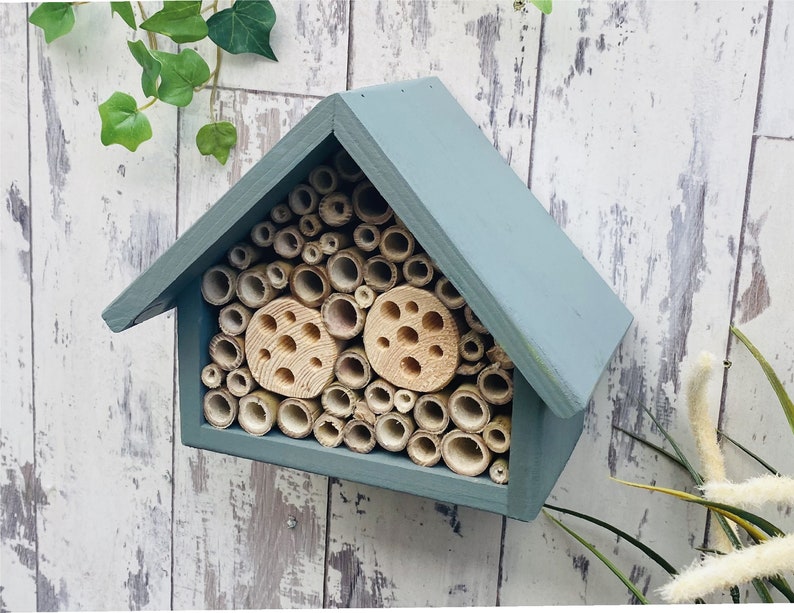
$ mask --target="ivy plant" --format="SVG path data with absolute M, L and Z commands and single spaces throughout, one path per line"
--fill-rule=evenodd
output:
M 203 7 L 201 0 L 165 0 L 161 10 L 147 17 L 143 2 L 136 2 L 137 12 L 130 1 L 110 2 L 111 17 L 117 15 L 134 31 L 140 29 L 146 32 L 146 40 L 127 40 L 127 46 L 132 59 L 141 67 L 141 91 L 148 100 L 140 105 L 131 94 L 116 91 L 98 107 L 101 124 L 101 143 L 106 146 L 118 144 L 134 152 L 144 142 L 152 138 L 151 123 L 144 112 L 157 101 L 184 108 L 192 102 L 194 93 L 211 84 L 209 122 L 198 130 L 195 143 L 201 154 L 213 156 L 223 165 L 237 141 L 237 128 L 230 122 L 217 120 L 214 107 L 218 81 L 224 51 L 234 54 L 253 53 L 277 62 L 276 56 L 270 45 L 270 34 L 277 18 L 270 0 L 235 0 L 229 8 L 218 10 L 218 0 Z M 41 28 L 47 44 L 69 33 L 75 24 L 75 7 L 87 2 L 47 2 L 40 5 L 30 14 L 29 22 Z M 172 53 L 159 50 L 157 35 L 165 36 L 178 44 L 191 43 L 208 38 L 216 45 L 215 66 L 212 71 L 200 53 L 188 48 Z

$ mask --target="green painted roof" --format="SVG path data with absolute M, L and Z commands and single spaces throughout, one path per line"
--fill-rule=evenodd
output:
M 176 298 L 189 282 L 222 257 L 231 244 L 239 240 L 320 163 L 342 144 L 503 347 L 528 381 L 557 416 L 567 417 L 584 410 L 594 387 L 632 320 L 628 311 L 436 77 L 337 93 L 323 100 L 103 312 L 103 317 L 113 331 L 120 331 L 173 307 Z

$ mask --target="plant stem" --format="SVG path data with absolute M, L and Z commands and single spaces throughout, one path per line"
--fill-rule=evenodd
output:
M 222 49 L 217 46 L 216 53 L 216 64 L 212 80 L 212 87 L 210 95 L 210 112 L 211 120 L 214 124 L 216 120 L 215 111 L 215 100 L 219 75 L 222 61 Z
M 143 111 L 149 108 L 156 103 L 158 99 L 157 97 L 153 97 L 150 101 L 145 104 L 137 109 L 138 113 L 139 112 Z
M 150 50 L 158 50 L 156 35 L 152 31 L 147 31 L 147 38 L 148 36 Z M 146 21 L 147 17 L 142 1 L 138 0 L 137 4 L 141 13 L 142 21 Z

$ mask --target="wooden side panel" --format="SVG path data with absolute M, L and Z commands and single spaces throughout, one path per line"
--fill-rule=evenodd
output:
M 756 131 L 759 135 L 786 138 L 794 138 L 794 80 L 792 76 L 792 66 L 794 66 L 794 3 L 780 0 L 772 0 L 768 26 L 768 42 L 765 54 L 765 61 L 762 72 L 762 88 L 760 92 Z
M 0 76 L 0 106 L 2 113 L 0 131 L 3 153 L 0 159 L 0 191 L 4 205 L 0 210 L 0 313 L 0 387 L 2 394 L 0 405 L 0 496 L 0 610 L 34 610 L 36 606 L 36 508 L 39 489 L 35 471 L 33 391 L 32 384 L 31 278 L 30 195 L 28 160 L 29 147 L 27 113 L 28 84 L 27 71 L 27 7 L 21 4 L 5 4 L 0 7 L 0 55 L 4 64 Z
M 178 608 L 264 608 L 319 607 L 322 603 L 325 543 L 327 478 L 188 447 L 177 442 L 175 450 L 174 491 L 175 502 L 173 607 Z M 238 154 L 222 169 L 214 159 L 203 159 L 194 149 L 192 137 L 205 118 L 200 112 L 184 113 L 180 125 L 179 226 L 182 233 L 281 138 L 318 100 L 284 95 L 262 95 L 225 91 L 218 95 L 218 116 L 241 125 Z M 209 93 L 199 94 L 198 108 L 208 104 Z
M 683 404 L 681 367 L 706 348 L 720 356 L 726 344 L 764 32 L 766 2 L 688 5 L 657 3 L 555 3 L 553 16 L 545 21 L 531 189 L 635 315 L 635 322 L 596 391 L 587 416 L 583 436 L 549 501 L 610 520 L 659 549 L 676 567 L 690 563 L 703 539 L 704 513 L 609 482 L 608 476 L 685 488 L 690 482 L 680 470 L 611 427 L 615 425 L 660 441 L 640 406 L 647 405 L 682 443 L 686 452 L 695 454 Z M 530 525 L 507 521 L 501 592 L 501 604 L 589 604 L 629 602 L 630 595 L 608 570 L 559 529 L 543 518 Z M 665 579 L 665 573 L 638 553 L 593 527 L 571 518 L 567 520 L 606 552 L 656 602 L 653 590 Z M 715 419 L 718 413 L 720 386 L 717 380 L 710 391 Z
M 47 46 L 39 28 L 30 29 L 31 228 L 32 258 L 36 463 L 41 492 L 37 495 L 38 565 L 38 609 L 169 609 L 171 585 L 171 456 L 173 384 L 173 317 L 159 318 L 126 335 L 113 335 L 101 319 L 101 308 L 163 252 L 174 236 L 175 110 L 159 105 L 149 113 L 156 140 L 145 144 L 134 154 L 118 146 L 103 150 L 100 143 L 97 104 L 109 97 L 115 87 L 133 92 L 139 87 L 140 71 L 129 63 L 106 61 L 124 51 L 125 25 L 118 19 L 111 21 L 107 5 L 79 6 L 76 25 L 69 35 Z

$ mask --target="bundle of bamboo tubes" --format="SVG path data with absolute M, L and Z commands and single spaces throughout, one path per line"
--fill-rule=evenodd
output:
M 264 436 L 275 426 L 287 437 L 302 438 L 312 435 L 323 447 L 345 446 L 353 452 L 368 453 L 376 447 L 395 453 L 405 453 L 417 465 L 431 467 L 441 462 L 458 474 L 475 477 L 487 472 L 495 483 L 507 483 L 513 388 L 513 364 L 449 279 L 445 277 L 346 150 L 340 150 L 290 191 L 285 202 L 272 208 L 268 217 L 250 228 L 249 240 L 232 245 L 225 258 L 203 273 L 201 289 L 205 301 L 217 309 L 218 329 L 208 345 L 210 361 L 202 371 L 205 420 L 216 428 L 226 428 L 236 423 L 252 436 Z

